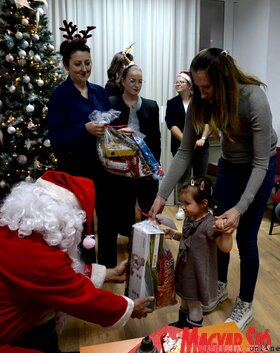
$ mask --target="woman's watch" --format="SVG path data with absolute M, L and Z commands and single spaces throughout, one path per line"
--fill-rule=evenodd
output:
M 206 140 L 207 138 L 203 136 L 201 138 L 202 140 Z

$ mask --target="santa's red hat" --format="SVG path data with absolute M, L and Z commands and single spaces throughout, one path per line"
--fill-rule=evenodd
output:
M 178 75 L 179 76 L 180 76 L 186 79 L 188 81 L 186 82 L 192 83 L 192 81 L 191 74 L 189 72 L 185 71 L 180 71 Z
M 47 193 L 55 199 L 61 201 L 75 205 L 81 207 L 85 211 L 86 215 L 87 222 L 87 226 L 86 230 L 87 234 L 91 233 L 92 222 L 93 218 L 95 202 L 95 190 L 93 181 L 89 179 L 83 177 L 77 176 L 73 176 L 64 172 L 54 171 L 49 170 L 42 175 L 36 182 L 38 186 L 43 188 Z

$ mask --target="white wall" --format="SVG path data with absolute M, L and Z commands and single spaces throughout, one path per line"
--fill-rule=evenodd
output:
M 256 76 L 266 83 L 268 87 L 266 91 L 271 108 L 273 117 L 273 124 L 278 136 L 278 145 L 280 145 L 280 121 L 279 117 L 280 111 L 280 101 L 279 97 L 280 91 L 280 67 L 279 63 L 280 49 L 279 43 L 280 25 L 280 0 L 225 0 L 226 5 L 225 18 L 225 33 L 224 37 L 225 49 L 228 49 L 236 60 L 239 66 L 245 71 Z

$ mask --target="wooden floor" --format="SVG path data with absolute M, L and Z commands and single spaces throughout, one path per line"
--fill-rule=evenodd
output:
M 267 210 L 264 216 L 259 235 L 260 268 L 253 307 L 254 320 L 249 325 L 255 327 L 256 331 L 263 333 L 268 328 L 272 343 L 275 351 L 280 349 L 280 234 L 280 224 L 276 222 L 271 237 L 268 234 L 271 206 L 268 206 Z M 144 319 L 130 319 L 126 326 L 120 329 L 105 329 L 95 325 L 69 317 L 65 328 L 60 338 L 60 347 L 62 351 L 78 351 L 80 346 L 84 346 L 108 342 L 145 336 L 154 331 L 169 323 L 177 320 L 178 310 L 178 303 L 177 305 L 157 310 Z M 204 326 L 222 322 L 228 317 L 231 311 L 232 305 L 238 293 L 239 285 L 239 260 L 235 242 L 231 255 L 228 283 L 229 298 L 217 307 L 215 311 L 204 316 Z M 127 254 L 128 238 L 120 236 L 118 246 L 119 260 L 127 258 Z M 178 206 L 166 206 L 164 212 L 169 217 L 175 219 L 178 229 L 181 229 L 182 221 L 176 221 L 175 214 Z M 124 284 L 107 284 L 105 288 L 120 294 L 124 293 Z M 178 242 L 169 240 L 168 243 L 176 258 Z M 246 327 L 244 333 L 248 332 Z

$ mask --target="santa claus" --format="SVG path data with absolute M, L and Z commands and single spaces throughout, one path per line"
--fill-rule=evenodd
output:
M 90 230 L 93 216 L 95 195 L 93 182 L 87 178 L 72 176 L 63 172 L 47 171 L 43 176 L 33 183 L 22 181 L 14 187 L 1 206 L 0 213 L 0 347 L 1 353 L 20 352 L 33 352 L 58 353 L 57 328 L 61 327 L 58 312 L 66 313 L 80 319 L 107 327 L 116 327 L 125 325 L 129 318 L 142 318 L 152 311 L 146 307 L 144 303 L 154 300 L 153 296 L 134 300 L 100 289 L 104 281 L 123 282 L 126 278 L 127 260 L 112 269 L 106 269 L 103 265 L 92 264 L 90 278 L 84 274 L 85 267 L 81 260 L 78 246 L 81 241 L 81 237 L 85 222 L 88 233 Z M 84 246 L 93 246 L 93 238 L 89 235 Z

